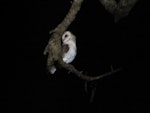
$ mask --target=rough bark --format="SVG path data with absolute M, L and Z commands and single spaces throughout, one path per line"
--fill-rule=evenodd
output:
M 59 65 L 69 71 L 73 73 L 80 78 L 84 80 L 89 81 L 97 80 L 117 72 L 121 70 L 120 68 L 115 70 L 111 70 L 111 71 L 98 76 L 94 76 L 94 77 L 82 74 L 81 72 L 77 70 L 74 66 L 70 64 L 65 64 L 67 63 L 63 62 L 61 54 L 62 50 L 61 43 L 61 37 L 65 31 L 66 31 L 69 26 L 74 20 L 77 14 L 80 9 L 81 5 L 84 0 L 74 0 L 70 9 L 68 13 L 64 19 L 54 30 L 50 31 L 50 34 L 52 34 L 49 41 L 47 46 L 46 47 L 44 51 L 44 55 L 48 54 L 47 63 L 47 67 L 49 71 L 49 69 L 53 64 L 54 66 L 54 62 L 58 62 Z

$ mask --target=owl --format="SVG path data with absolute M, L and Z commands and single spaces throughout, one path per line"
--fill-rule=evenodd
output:
M 65 31 L 63 35 L 62 36 L 62 58 L 65 63 L 70 63 L 75 59 L 77 52 L 76 42 L 76 38 L 74 34 L 73 34 L 69 31 Z M 53 65 L 50 70 L 50 73 L 53 74 L 55 73 L 56 69 L 55 65 L 54 67 Z

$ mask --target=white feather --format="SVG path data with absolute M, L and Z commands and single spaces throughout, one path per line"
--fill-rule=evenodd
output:
M 74 60 L 77 53 L 76 50 L 77 52 L 76 42 L 76 38 L 70 31 L 66 31 L 63 35 L 62 37 L 63 45 L 68 45 L 69 49 L 66 53 L 63 53 L 63 57 L 62 55 L 63 58 L 63 61 L 67 63 L 70 63 Z
M 63 61 L 66 63 L 70 63 L 75 59 L 77 52 L 76 41 L 76 37 L 69 31 L 68 31 L 64 32 L 64 34 L 62 36 L 62 44 L 64 45 L 68 45 L 69 49 L 67 52 L 62 54 Z M 51 66 L 50 73 L 53 74 L 54 74 L 56 70 L 55 66 L 53 66 L 52 68 Z

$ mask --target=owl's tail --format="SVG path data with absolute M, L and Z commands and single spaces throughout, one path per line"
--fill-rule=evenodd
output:
M 50 69 L 50 73 L 53 74 L 55 73 L 56 69 L 55 65 L 54 67 L 53 65 Z

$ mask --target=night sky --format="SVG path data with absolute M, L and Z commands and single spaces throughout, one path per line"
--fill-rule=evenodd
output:
M 149 16 L 148 5 L 143 1 L 139 1 L 132 10 L 127 17 L 124 18 L 117 23 L 114 23 L 112 14 L 108 13 L 98 0 L 85 0 L 75 20 L 67 29 L 77 36 L 77 44 L 78 52 L 76 57 L 72 64 L 79 70 L 91 76 L 95 76 L 110 71 L 111 64 L 115 69 L 121 67 L 123 70 L 115 74 L 93 82 L 94 83 L 88 83 L 90 88 L 90 84 L 96 84 L 96 90 L 93 103 L 90 103 L 90 89 L 89 87 L 88 93 L 85 92 L 84 85 L 84 81 L 73 74 L 69 74 L 66 70 L 59 68 L 55 75 L 49 75 L 49 74 L 46 68 L 46 64 L 47 56 L 43 55 L 44 48 L 47 44 L 50 37 L 49 31 L 55 28 L 63 19 L 67 13 L 71 5 L 70 0 L 37 0 L 36 2 L 24 1 L 23 8 L 24 11 L 22 24 L 24 25 L 24 33 L 21 38 L 17 39 L 17 50 L 20 53 L 16 55 L 16 72 L 18 76 L 16 78 L 19 83 L 18 95 L 20 102 L 21 112 L 27 113 L 32 111 L 34 113 L 83 113 L 87 112 L 94 113 L 129 113 L 140 112 L 142 113 L 150 111 L 150 99 L 148 73 L 147 61 L 146 57 L 148 53 L 146 41 L 147 43 L 149 28 Z

